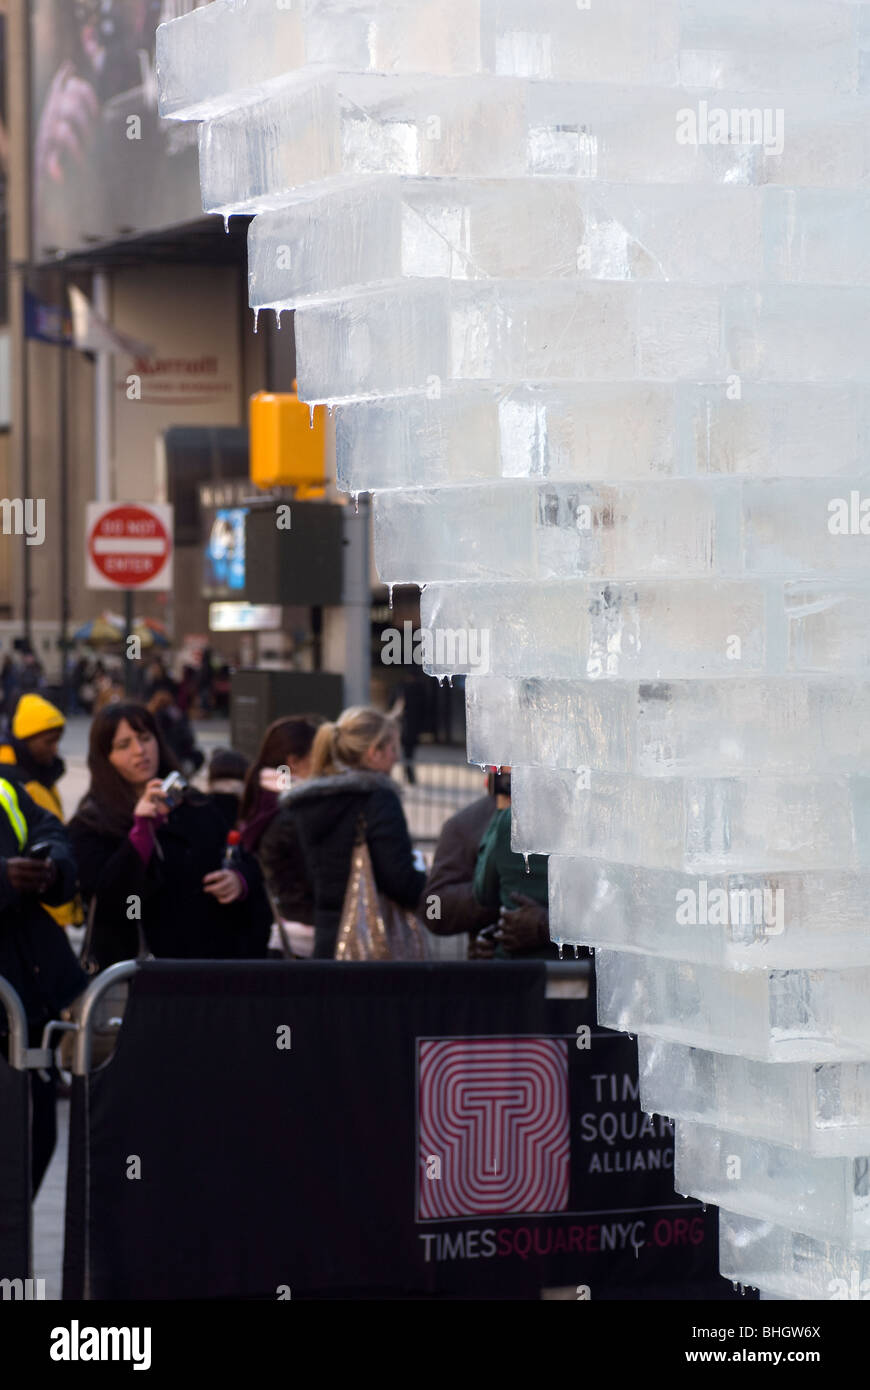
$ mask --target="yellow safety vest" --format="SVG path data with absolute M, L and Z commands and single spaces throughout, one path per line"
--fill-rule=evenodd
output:
M 28 827 L 20 806 L 14 785 L 5 779 L 0 779 L 0 805 L 5 813 L 14 831 L 18 844 L 19 850 L 23 850 L 28 838 Z

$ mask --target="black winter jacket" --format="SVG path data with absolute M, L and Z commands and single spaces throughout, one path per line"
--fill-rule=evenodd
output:
M 425 873 L 414 867 L 412 845 L 402 806 L 393 781 L 381 773 L 351 772 L 301 782 L 284 795 L 270 831 L 270 860 L 280 857 L 282 840 L 291 852 L 298 840 L 314 901 L 315 958 L 333 957 L 358 823 L 363 816 L 374 875 L 379 890 L 403 908 L 414 910 L 425 887 Z
M 41 842 L 51 844 L 51 858 L 57 867 L 55 881 L 44 900 L 54 907 L 68 901 L 76 891 L 76 866 L 67 831 L 55 816 L 38 806 L 21 786 L 16 784 L 18 803 L 27 825 L 28 837 L 23 849 L 19 845 L 11 823 L 0 806 L 0 974 L 10 982 L 21 997 L 31 1024 L 40 1024 L 53 1017 L 82 992 L 88 982 L 76 959 L 64 932 L 41 907 L 34 895 L 21 895 L 13 889 L 6 874 L 6 859 L 26 856 L 31 846 Z M 0 1032 L 6 1029 L 5 1013 L 0 1012 Z
M 203 798 L 177 806 L 157 831 L 157 845 L 146 866 L 128 837 L 99 826 L 99 810 L 87 798 L 68 827 L 78 863 L 82 894 L 87 902 L 96 897 L 90 951 L 101 969 L 117 961 L 136 958 L 140 953 L 140 926 L 146 948 L 156 957 L 184 959 L 254 959 L 266 956 L 271 917 L 258 865 L 251 855 L 240 854 L 238 866 L 248 885 L 247 897 L 225 906 L 201 889 L 204 875 L 221 868 L 228 833 L 221 815 L 209 801 Z M 141 921 L 128 919 L 128 900 L 132 895 L 141 899 Z

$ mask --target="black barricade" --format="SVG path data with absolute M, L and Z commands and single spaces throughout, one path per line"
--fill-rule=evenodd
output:
M 305 963 L 235 964 L 152 962 L 136 973 L 114 1060 L 74 1086 L 64 1281 L 64 1298 L 537 1298 L 543 1288 L 570 1298 L 727 1298 L 733 1293 L 716 1272 L 715 1214 L 673 1194 L 673 1140 L 666 1122 L 638 1111 L 635 1045 L 596 1028 L 588 1001 L 546 1001 L 544 963 L 427 965 Z
M 30 1245 L 30 1197 L 29 1072 L 12 1069 L 0 1054 L 0 1280 L 27 1279 L 29 1271 Z M 0 1299 L 15 1296 L 14 1290 L 7 1294 L 4 1284 L 0 1290 Z

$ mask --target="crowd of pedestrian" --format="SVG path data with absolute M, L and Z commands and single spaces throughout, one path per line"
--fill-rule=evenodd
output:
M 233 749 L 215 749 L 199 788 L 190 781 L 204 761 L 162 662 L 150 663 L 141 701 L 110 699 L 92 716 L 88 752 L 89 787 L 67 826 L 57 787 L 65 769 L 59 750 L 65 724 L 63 713 L 37 692 L 18 693 L 0 752 L 0 973 L 15 987 L 26 1008 L 32 1046 L 37 1046 L 45 1023 L 75 1003 L 92 975 L 120 960 L 153 957 L 192 959 L 264 959 L 270 956 L 357 959 L 400 951 L 383 927 L 386 919 L 404 921 L 414 942 L 423 941 L 426 929 L 443 936 L 469 934 L 469 958 L 480 960 L 554 956 L 548 928 L 546 858 L 532 855 L 528 863 L 510 848 L 510 771 L 490 774 L 485 794 L 445 823 L 429 871 L 413 845 L 393 769 L 409 747 L 394 716 L 369 708 L 350 708 L 333 722 L 314 715 L 288 717 L 272 723 L 252 764 Z M 46 1168 L 54 1143 L 54 1084 L 33 1072 L 33 1191 Z M 73 950 L 65 928 L 86 923 L 80 955 Z M 359 875 L 369 873 L 375 896 L 362 893 Z

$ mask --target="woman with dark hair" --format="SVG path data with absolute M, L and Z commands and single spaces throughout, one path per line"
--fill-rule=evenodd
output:
M 244 847 L 252 853 L 258 853 L 261 839 L 275 816 L 279 802 L 279 794 L 310 775 L 311 753 L 315 737 L 324 719 L 319 715 L 289 716 L 275 721 L 266 731 L 257 757 L 248 771 L 239 812 L 239 826 Z
M 68 829 L 78 863 L 82 896 L 93 901 L 87 954 L 102 969 L 118 960 L 135 958 L 145 950 L 158 957 L 217 959 L 247 959 L 265 956 L 271 917 L 256 860 L 239 850 L 231 866 L 227 860 L 226 829 L 219 813 L 206 797 L 189 789 L 172 805 L 161 784 L 175 766 L 150 710 L 138 704 L 117 703 L 100 710 L 91 727 L 88 762 L 92 783 Z

